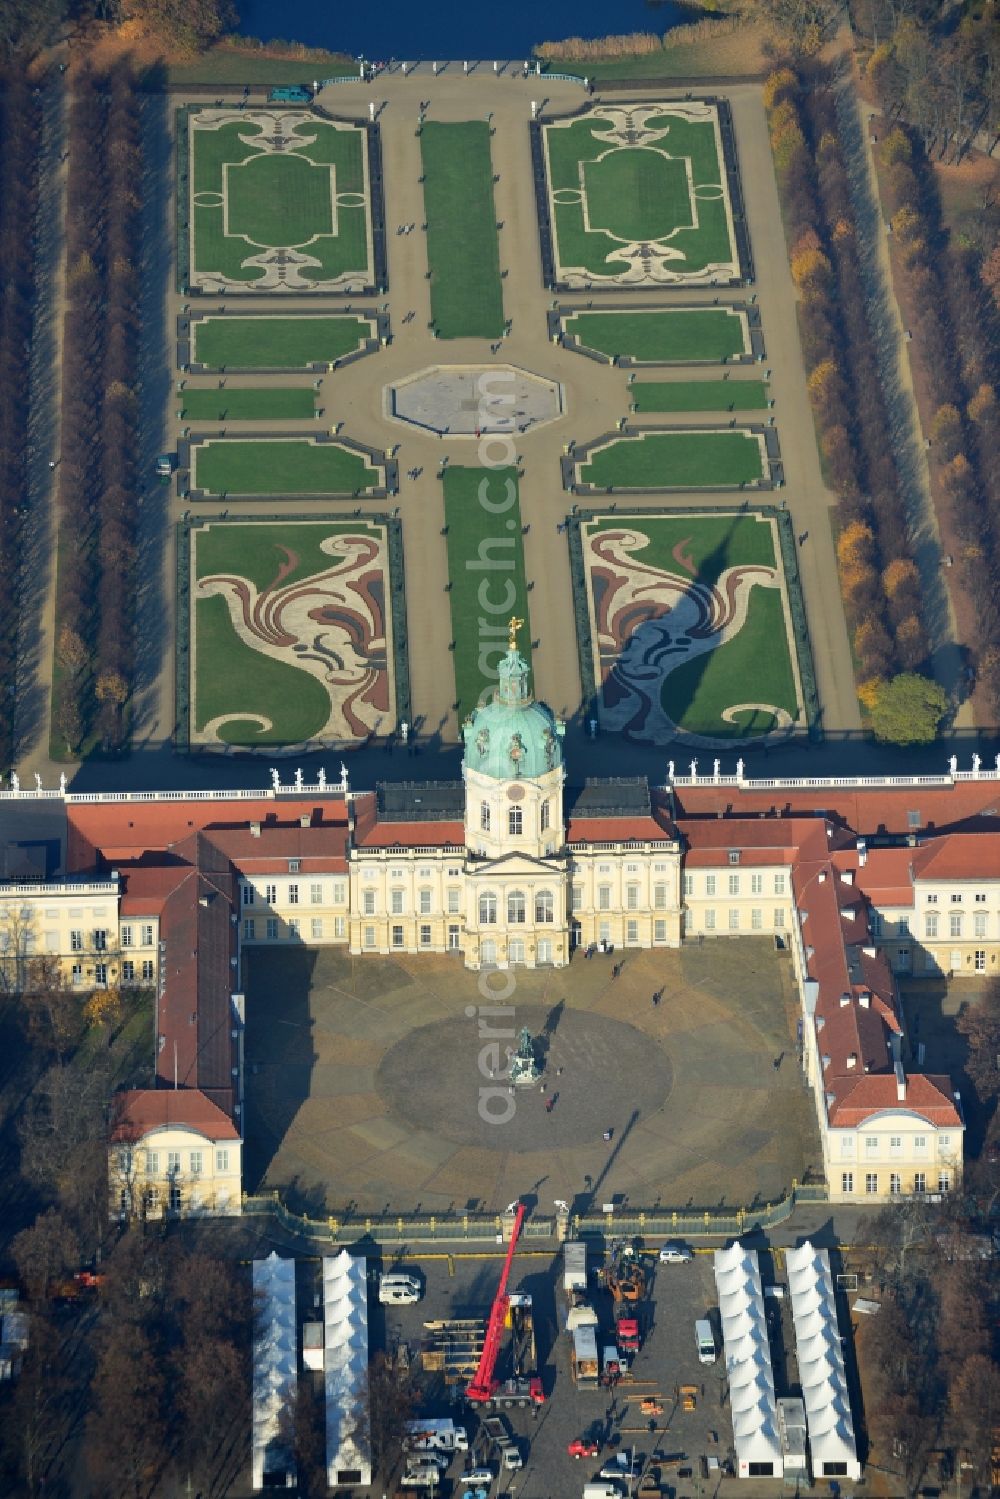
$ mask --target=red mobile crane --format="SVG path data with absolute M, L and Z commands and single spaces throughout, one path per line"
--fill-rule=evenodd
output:
M 541 1405 L 545 1401 L 541 1381 L 536 1374 L 523 1375 L 519 1372 L 511 1379 L 501 1382 L 494 1377 L 510 1305 L 510 1298 L 507 1288 L 513 1259 L 526 1211 L 524 1203 L 518 1203 L 510 1240 L 497 1291 L 493 1302 L 477 1371 L 466 1391 L 466 1400 L 485 1409 L 497 1409 L 507 1406 Z

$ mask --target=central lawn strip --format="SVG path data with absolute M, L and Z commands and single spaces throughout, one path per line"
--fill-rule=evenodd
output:
M 764 382 L 752 380 L 718 380 L 682 382 L 636 382 L 629 388 L 635 412 L 704 412 L 758 410 L 767 408 L 768 390 Z
M 518 637 L 520 652 L 530 666 L 530 618 L 526 587 L 516 469 L 447 468 L 443 478 L 453 639 L 457 642 L 453 655 L 459 720 L 463 720 L 482 701 L 488 701 L 497 680 L 497 664 L 507 648 L 507 622 L 515 614 L 526 622 Z
M 181 417 L 194 420 L 219 421 L 297 419 L 314 418 L 316 391 L 311 387 L 240 388 L 227 385 L 223 388 L 185 389 L 181 394 Z
M 193 346 L 192 359 L 211 368 L 254 369 L 301 369 L 318 362 L 331 363 L 358 348 L 375 333 L 370 319 L 352 316 L 308 317 L 274 317 L 266 315 L 254 318 L 214 317 L 192 323 Z
M 441 338 L 473 337 L 500 338 L 504 323 L 489 127 L 484 120 L 453 123 L 428 122 L 423 125 L 421 135 L 424 199 L 427 224 L 427 249 L 431 278 L 431 310 L 435 329 Z
M 611 311 L 603 312 L 582 312 L 567 316 L 564 321 L 565 332 L 576 336 L 584 346 L 609 357 L 629 357 L 639 362 L 720 362 L 748 351 L 745 342 L 743 317 L 722 307 L 636 313 Z
M 336 444 L 317 444 L 307 439 L 275 440 L 258 439 L 254 440 L 223 439 L 192 448 L 192 487 L 216 494 L 280 494 L 284 493 L 355 494 L 376 486 L 381 476 L 362 455 Z
M 619 439 L 593 454 L 591 460 L 580 465 L 579 476 L 582 483 L 619 489 L 674 488 L 705 488 L 719 486 L 734 486 L 762 477 L 760 448 L 756 436 L 740 431 L 726 432 L 666 432 Z

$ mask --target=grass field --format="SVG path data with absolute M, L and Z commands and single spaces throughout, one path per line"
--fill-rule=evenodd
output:
M 474 337 L 493 339 L 503 334 L 504 318 L 492 176 L 489 128 L 484 120 L 453 123 L 428 122 L 422 127 L 421 142 L 428 260 L 431 271 L 431 308 L 434 325 L 441 338 Z
M 355 350 L 375 335 L 375 324 L 367 318 L 350 316 L 284 317 L 265 315 L 253 318 L 223 316 L 196 321 L 192 325 L 192 360 L 214 369 L 304 369 L 315 363 L 331 363 Z
M 530 666 L 531 631 L 521 535 L 521 518 L 515 469 L 448 468 L 443 476 L 452 627 L 456 648 L 453 653 L 459 721 L 488 696 L 497 679 L 496 665 L 507 648 L 507 622 L 515 614 L 527 623 L 519 638 L 521 653 Z
M 192 280 L 216 275 L 238 284 L 252 284 L 265 278 L 265 267 L 249 261 L 269 251 L 299 249 L 319 263 L 297 267 L 307 283 L 319 285 L 352 275 L 366 280 L 371 274 L 367 197 L 364 167 L 365 133 L 357 127 L 338 127 L 315 118 L 291 128 L 296 147 L 278 152 L 266 151 L 264 123 L 251 112 L 243 119 L 214 126 L 215 112 L 206 111 L 190 116 L 192 220 L 193 229 Z
M 768 388 L 764 382 L 753 380 L 686 381 L 636 382 L 630 388 L 634 409 L 637 413 L 670 412 L 715 412 L 761 410 L 767 408 Z
M 182 61 L 171 61 L 167 68 L 170 84 L 224 84 L 282 86 L 341 76 L 357 78 L 357 66 L 353 59 L 342 55 L 317 53 L 306 60 L 268 55 L 257 49 L 247 50 L 222 45 L 210 49 L 200 56 Z
M 655 704 L 657 692 L 665 714 L 684 731 L 723 740 L 764 735 L 776 726 L 775 715 L 761 708 L 734 713 L 735 723 L 721 717 L 725 711 L 750 702 L 785 710 L 794 721 L 799 713 L 791 651 L 780 590 L 751 583 L 744 627 L 706 652 L 678 659 L 661 640 L 652 641 L 649 654 L 636 679 Z M 659 603 L 666 619 L 680 616 L 677 590 L 684 594 L 695 583 L 708 590 L 720 587 L 720 580 L 730 569 L 748 567 L 780 568 L 771 522 L 749 514 L 681 514 L 598 518 L 582 527 L 585 546 L 602 534 L 634 529 L 647 538 L 646 544 L 628 550 L 628 558 L 644 570 L 639 584 L 644 600 L 657 599 L 649 568 L 661 571 L 665 585 Z M 622 578 L 601 579 L 609 616 L 622 616 L 613 591 L 620 586 L 627 596 L 635 586 L 625 567 Z M 612 648 L 605 647 L 601 674 L 623 657 Z M 691 623 L 686 619 L 677 628 L 682 631 Z
M 736 258 L 727 212 L 727 195 L 713 118 L 691 119 L 664 106 L 651 106 L 634 145 L 612 137 L 616 112 L 611 105 L 571 122 L 549 124 L 545 131 L 558 277 L 635 278 L 635 260 L 622 260 L 620 251 L 643 243 L 650 265 L 661 262 L 661 279 L 676 280 L 698 275 L 711 267 L 730 268 Z M 648 268 L 637 279 L 654 279 Z
M 218 731 L 223 742 L 238 744 L 300 743 L 321 733 L 330 713 L 330 696 L 320 680 L 294 666 L 292 649 L 286 661 L 251 647 L 235 633 L 226 599 L 218 595 L 197 598 L 197 581 L 220 574 L 244 579 L 257 594 L 273 586 L 279 569 L 294 557 L 294 565 L 280 580 L 285 590 L 331 568 L 331 557 L 318 544 L 332 535 L 376 532 L 362 521 L 288 524 L 217 524 L 192 533 L 192 593 L 195 598 L 195 679 L 191 686 L 192 728 L 197 735 L 212 720 L 223 716 L 229 721 Z M 258 713 L 272 722 L 267 730 L 245 714 Z
M 239 388 L 227 384 L 224 388 L 185 389 L 180 395 L 182 418 L 214 421 L 308 419 L 314 418 L 316 393 L 313 387 Z
M 316 444 L 312 439 L 229 439 L 207 442 L 192 449 L 192 487 L 216 494 L 304 494 L 353 495 L 378 486 L 382 475 L 364 456 L 335 443 Z
M 579 466 L 579 481 L 597 486 L 619 489 L 735 487 L 763 476 L 760 447 L 756 436 L 742 431 L 722 432 L 662 432 L 618 439 L 594 453 L 590 460 Z
M 585 347 L 612 357 L 628 357 L 638 362 L 720 362 L 748 351 L 744 319 L 737 313 L 721 308 L 709 308 L 633 313 L 624 311 L 583 312 L 568 316 L 564 320 L 565 332 L 576 336 Z

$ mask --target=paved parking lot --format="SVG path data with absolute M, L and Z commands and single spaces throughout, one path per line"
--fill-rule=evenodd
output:
M 606 1390 L 578 1390 L 570 1376 L 569 1337 L 561 1328 L 566 1308 L 561 1286 L 561 1259 L 545 1254 L 517 1254 L 510 1289 L 532 1294 L 541 1373 L 547 1399 L 539 1414 L 514 1410 L 507 1416 L 526 1466 L 490 1494 L 508 1494 L 519 1499 L 550 1499 L 579 1492 L 615 1448 L 632 1448 L 645 1459 L 657 1450 L 678 1459 L 664 1478 L 677 1497 L 711 1491 L 699 1475 L 699 1457 L 710 1452 L 725 1459 L 732 1439 L 728 1410 L 721 1405 L 723 1364 L 721 1358 L 712 1367 L 698 1363 L 693 1321 L 708 1314 L 715 1301 L 711 1254 L 701 1254 L 689 1265 L 654 1266 L 651 1295 L 642 1306 L 646 1341 L 633 1366 L 634 1383 L 622 1383 L 614 1394 Z M 405 1261 L 426 1276 L 426 1295 L 418 1306 L 373 1309 L 370 1331 L 373 1340 L 406 1341 L 415 1350 L 425 1336 L 424 1322 L 440 1318 L 487 1315 L 502 1265 L 499 1255 L 466 1258 L 412 1257 Z M 450 1415 L 473 1431 L 475 1419 L 450 1403 L 462 1386 L 446 1389 L 438 1376 L 428 1376 L 424 1414 Z M 603 1455 L 597 1460 L 573 1461 L 565 1451 L 572 1438 L 599 1430 Z M 696 1411 L 684 1412 L 674 1404 L 675 1387 L 690 1383 L 698 1388 Z M 641 1397 L 658 1395 L 664 1408 L 653 1429 L 638 1409 Z M 611 1297 L 598 1291 L 594 1299 L 604 1333 L 611 1325 Z M 460 1494 L 461 1460 L 455 1462 L 449 1475 L 453 1493 Z M 589 1263 L 599 1264 L 599 1255 L 589 1255 Z M 496 1469 L 495 1453 L 485 1458 Z M 713 1319 L 719 1346 L 717 1316 Z

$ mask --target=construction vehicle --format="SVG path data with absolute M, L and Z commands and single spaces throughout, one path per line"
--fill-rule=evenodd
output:
M 508 1471 L 516 1471 L 523 1465 L 519 1450 L 513 1439 L 509 1428 L 502 1417 L 494 1415 L 483 1418 L 482 1429 L 497 1449 L 503 1468 Z
M 610 1292 L 616 1305 L 622 1301 L 634 1306 L 643 1299 L 646 1289 L 646 1274 L 637 1251 L 631 1246 L 616 1241 L 612 1244 L 610 1261 L 602 1273 L 603 1283 Z
M 634 1354 L 639 1352 L 641 1347 L 641 1339 L 640 1320 L 634 1313 L 636 1309 L 630 1303 L 623 1301 L 614 1301 L 614 1311 L 616 1340 L 622 1351 Z
M 535 1371 L 535 1344 L 530 1296 L 512 1297 L 507 1290 L 513 1258 L 526 1212 L 525 1204 L 518 1203 L 500 1280 L 491 1310 L 481 1355 L 475 1376 L 466 1389 L 466 1399 L 473 1405 L 485 1410 L 494 1410 L 514 1406 L 541 1406 L 545 1399 L 541 1381 Z M 512 1376 L 502 1382 L 495 1375 L 505 1328 L 510 1325 L 512 1333 Z

